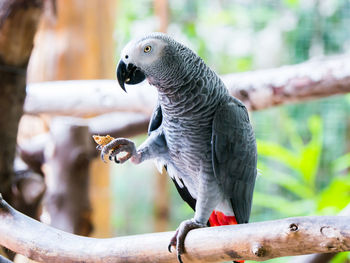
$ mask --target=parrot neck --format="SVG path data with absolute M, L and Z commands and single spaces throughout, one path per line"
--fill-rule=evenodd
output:
M 202 59 L 187 48 L 180 46 L 175 55 L 165 56 L 162 62 L 157 68 L 149 69 L 148 79 L 149 83 L 157 88 L 159 97 L 159 102 L 162 107 L 163 114 L 173 117 L 180 117 L 182 116 L 194 118 L 204 118 L 203 114 L 208 115 L 213 115 L 218 104 L 227 94 L 227 90 L 218 76 L 206 65 Z
M 187 119 L 189 116 L 193 120 L 197 118 L 201 119 L 205 118 L 210 121 L 218 105 L 223 99 L 227 92 L 227 90 L 222 83 L 220 79 L 216 82 L 220 85 L 212 85 L 208 84 L 208 79 L 218 78 L 215 73 L 213 73 L 210 69 L 204 73 L 205 76 L 200 75 L 187 77 L 187 80 L 183 80 L 178 82 L 173 81 L 172 86 L 157 85 L 159 102 L 162 108 L 163 114 L 172 117 L 177 117 L 179 118 L 184 117 Z

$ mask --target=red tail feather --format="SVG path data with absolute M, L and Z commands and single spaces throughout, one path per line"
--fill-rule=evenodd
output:
M 235 216 L 227 216 L 221 212 L 214 210 L 211 215 L 209 219 L 210 226 L 217 226 L 228 225 L 232 225 L 237 224 L 237 222 Z
M 217 211 L 214 210 L 211 215 L 209 219 L 210 226 L 217 226 L 228 225 L 232 225 L 237 224 L 237 222 L 235 216 L 227 216 L 221 212 Z M 240 261 L 236 261 L 234 262 L 244 263 L 244 260 Z

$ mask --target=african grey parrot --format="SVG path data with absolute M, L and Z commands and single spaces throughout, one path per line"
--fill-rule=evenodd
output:
M 181 223 L 171 241 L 168 248 L 171 253 L 171 245 L 176 247 L 179 263 L 184 252 L 184 239 L 190 230 L 207 226 L 241 223 L 247 223 L 250 215 L 253 191 L 257 172 L 257 155 L 255 138 L 245 106 L 237 99 L 229 95 L 228 91 L 220 78 L 193 51 L 164 34 L 158 33 L 153 33 L 139 39 L 132 41 L 123 49 L 121 59 L 117 67 L 117 78 L 121 87 L 125 92 L 125 84 L 136 84 L 146 80 L 158 90 L 158 103 L 151 118 L 148 131 L 148 139 L 136 150 L 133 142 L 124 138 L 116 138 L 104 147 L 101 154 L 102 158 L 109 153 L 109 159 L 121 163 L 130 158 L 132 162 L 138 164 L 149 159 L 154 159 L 158 165 L 165 168 L 172 179 L 180 195 L 195 211 L 194 217 Z M 121 152 L 127 152 L 126 157 L 116 157 Z

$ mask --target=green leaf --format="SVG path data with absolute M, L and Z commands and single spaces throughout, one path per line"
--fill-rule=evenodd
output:
M 346 94 L 348 95 L 345 95 L 346 100 L 350 106 L 350 94 Z
M 242 72 L 247 71 L 252 69 L 252 66 L 253 62 L 252 57 L 247 56 L 245 57 L 238 57 L 235 61 L 237 72 Z
M 321 212 L 324 211 L 331 211 L 338 212 L 343 209 L 346 205 L 350 203 L 350 176 L 343 177 L 338 177 L 334 178 L 330 184 L 326 189 L 321 192 L 318 204 L 317 210 Z
M 290 8 L 297 8 L 299 5 L 299 0 L 284 0 L 284 3 Z
M 290 143 L 290 144 L 294 151 L 299 152 L 300 152 L 303 147 L 304 147 L 304 143 L 302 138 L 298 132 L 296 123 L 294 119 L 290 118 L 286 112 L 287 111 L 282 111 L 281 114 L 283 116 L 282 127 L 283 130 Z
M 314 116 L 309 119 L 309 127 L 311 134 L 311 140 L 305 147 L 301 152 L 300 169 L 303 178 L 308 185 L 314 189 L 315 185 L 315 181 L 316 175 L 319 165 L 320 158 L 322 151 L 322 122 L 319 116 Z
M 304 183 L 293 176 L 279 171 L 275 169 L 272 169 L 267 166 L 261 162 L 259 162 L 258 167 L 263 172 L 261 177 L 287 190 L 295 195 L 300 198 L 304 199 L 308 198 L 312 198 L 314 197 L 314 193 L 311 188 Z
M 342 263 L 349 262 L 350 258 L 350 252 L 340 252 L 342 253 L 338 253 L 330 262 L 331 263 Z
M 299 216 L 303 215 L 308 214 L 315 209 L 314 201 L 309 199 L 305 200 L 295 201 L 293 202 L 284 198 L 285 197 L 258 192 L 254 192 L 253 198 L 253 202 L 254 206 L 259 206 L 272 209 L 286 216 Z
M 341 172 L 349 168 L 350 166 L 350 153 L 348 153 L 340 157 L 333 162 L 333 171 L 336 172 Z
M 257 139 L 257 143 L 258 155 L 263 156 L 270 157 L 280 162 L 288 167 L 292 168 L 291 169 L 299 171 L 299 164 L 300 164 L 299 160 L 298 155 L 278 144 L 273 142 L 268 142 Z

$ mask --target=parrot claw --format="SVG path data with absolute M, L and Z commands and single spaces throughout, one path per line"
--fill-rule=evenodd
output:
M 102 148 L 102 145 L 97 145 L 96 148 L 98 150 L 102 150 L 103 146 Z
M 178 232 L 179 230 L 177 229 L 168 246 L 168 250 L 171 254 L 172 252 L 172 247 L 173 245 L 176 249 L 177 238 Z
M 185 237 L 187 236 L 188 232 L 194 229 L 199 228 L 206 227 L 206 224 L 199 223 L 194 220 L 195 219 L 189 219 L 191 220 L 186 220 L 182 222 L 176 231 L 170 242 L 168 246 L 168 249 L 171 254 L 171 248 L 172 246 L 176 247 L 177 253 L 177 258 L 179 263 L 183 263 L 181 256 L 181 255 L 185 253 L 185 249 L 184 245 Z
M 129 159 L 131 157 L 136 154 L 136 148 L 134 143 L 130 140 L 123 138 L 118 138 L 113 140 L 103 147 L 102 151 L 101 152 L 101 158 L 105 163 L 105 157 L 107 154 L 110 161 L 114 161 L 113 160 L 117 163 L 123 163 Z M 126 152 L 127 153 L 125 156 L 121 157 L 118 160 L 117 155 L 122 152 Z

